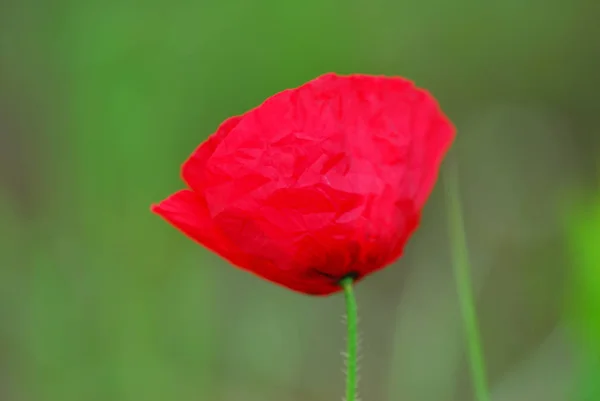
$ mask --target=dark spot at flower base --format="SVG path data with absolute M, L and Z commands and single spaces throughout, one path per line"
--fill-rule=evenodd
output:
M 347 278 L 351 278 L 356 281 L 360 277 L 360 273 L 356 271 L 351 271 L 341 276 L 333 275 L 315 268 L 310 268 L 307 273 L 307 277 L 315 277 L 317 276 L 324 277 L 331 280 L 335 285 L 339 285 L 341 281 Z
M 340 282 L 345 279 L 347 278 L 351 278 L 354 282 L 355 281 L 360 278 L 360 273 L 356 271 L 351 271 L 345 275 L 339 279 L 341 280 L 337 281 Z

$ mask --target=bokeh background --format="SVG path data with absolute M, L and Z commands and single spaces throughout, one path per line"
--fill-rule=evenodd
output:
M 179 165 L 224 119 L 255 106 L 274 93 L 329 71 L 403 75 L 433 92 L 460 131 L 448 161 L 459 165 L 461 196 L 488 379 L 494 401 L 600 401 L 600 131 L 598 127 L 600 78 L 600 8 L 595 0 L 412 1 L 364 0 L 245 1 L 3 0 L 0 4 L 0 401 L 325 401 L 342 399 L 343 297 L 313 298 L 292 293 L 228 266 L 149 212 L 149 206 L 180 187 Z M 452 271 L 445 189 L 440 181 L 425 210 L 423 224 L 397 264 L 365 280 L 357 287 L 362 341 L 360 392 L 364 401 L 465 401 L 474 400 L 457 293 Z

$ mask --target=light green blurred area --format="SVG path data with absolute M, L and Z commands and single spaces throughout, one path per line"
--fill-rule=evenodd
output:
M 342 0 L 271 1 L 72 1 L 4 0 L 0 10 L 0 400 L 13 401 L 259 401 L 340 401 L 343 388 L 342 352 L 344 338 L 342 297 L 312 298 L 289 292 L 231 267 L 187 239 L 150 212 L 148 207 L 184 185 L 179 178 L 180 163 L 227 117 L 244 112 L 277 91 L 300 84 L 326 71 L 403 75 L 432 91 L 460 130 L 451 157 L 460 164 L 462 198 L 487 367 L 493 401 L 530 401 L 597 400 L 600 375 L 600 277 L 598 199 L 600 52 L 600 10 L 593 0 L 426 1 Z M 405 257 L 395 265 L 369 278 L 356 287 L 361 317 L 361 395 L 363 400 L 471 401 L 472 396 L 458 302 L 452 274 L 442 185 L 438 185 L 425 211 L 423 225 L 407 247 Z

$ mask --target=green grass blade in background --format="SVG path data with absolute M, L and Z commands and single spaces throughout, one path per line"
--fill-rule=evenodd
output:
M 459 193 L 458 174 L 456 166 L 448 165 L 442 175 L 446 190 L 450 237 L 453 259 L 452 263 L 454 268 L 457 290 L 460 302 L 460 307 L 463 318 L 471 375 L 477 401 L 489 401 L 490 399 L 486 375 L 485 365 L 477 318 L 471 278 L 471 271 Z
M 567 241 L 572 263 L 571 274 L 571 283 L 568 316 L 575 330 L 575 342 L 580 364 L 579 382 L 574 399 L 578 401 L 595 401 L 600 399 L 600 334 L 600 196 L 596 196 L 572 212 L 568 221 Z

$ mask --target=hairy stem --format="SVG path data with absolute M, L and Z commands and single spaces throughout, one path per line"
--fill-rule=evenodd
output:
M 346 396 L 345 401 L 356 401 L 357 385 L 357 351 L 358 345 L 357 322 L 357 306 L 353 288 L 353 277 L 346 277 L 340 283 L 344 292 L 346 307 L 347 340 L 346 363 Z

